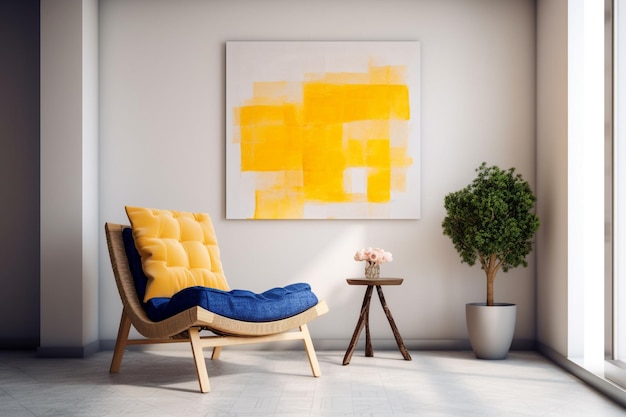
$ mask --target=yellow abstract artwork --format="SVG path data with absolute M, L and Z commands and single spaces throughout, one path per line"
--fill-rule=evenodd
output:
M 419 42 L 227 42 L 227 219 L 396 219 L 419 218 L 420 211 L 419 140 Z

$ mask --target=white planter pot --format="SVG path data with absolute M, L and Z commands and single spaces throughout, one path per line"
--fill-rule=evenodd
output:
M 482 359 L 505 359 L 510 348 L 514 333 L 516 318 L 516 304 L 497 303 L 493 306 L 488 306 L 484 303 L 470 303 L 466 305 L 466 317 L 467 327 L 472 347 L 477 358 Z

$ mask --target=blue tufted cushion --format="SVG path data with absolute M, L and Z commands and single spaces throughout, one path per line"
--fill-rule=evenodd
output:
M 175 294 L 171 298 L 157 297 L 151 299 L 143 305 L 150 319 L 154 321 L 160 321 L 192 307 L 197 306 L 229 318 L 245 321 L 256 322 L 273 321 L 287 318 L 300 313 L 317 304 L 318 300 L 307 283 L 295 283 L 284 287 L 274 288 L 259 294 L 244 290 L 237 290 L 225 291 L 212 288 L 195 286 L 184 289 Z M 148 279 L 143 271 L 140 255 L 135 246 L 131 228 L 125 228 L 122 232 L 125 248 L 139 301 L 144 299 Z
M 262 322 L 279 320 L 293 316 L 304 311 L 317 304 L 318 300 L 307 283 L 296 283 L 278 288 L 274 288 L 259 294 L 244 290 L 237 290 L 226 291 L 205 287 L 190 287 L 180 291 L 170 298 L 154 298 L 145 303 L 145 308 L 151 320 L 158 321 L 165 319 L 194 306 L 198 306 L 215 313 L 229 318 L 251 322 Z
M 140 301 L 143 302 L 145 295 L 148 278 L 143 272 L 141 259 L 140 255 L 135 246 L 131 228 L 124 228 L 122 233 L 126 254 L 129 262 L 129 266 L 134 282 L 137 294 Z

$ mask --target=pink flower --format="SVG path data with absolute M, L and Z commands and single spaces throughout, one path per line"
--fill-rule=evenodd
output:
M 357 251 L 354 256 L 355 261 L 359 261 L 366 260 L 365 250 L 363 249 L 361 249 Z
M 355 253 L 354 257 L 355 261 L 366 261 L 371 264 L 379 264 L 387 262 L 391 262 L 393 259 L 391 253 L 384 250 L 385 249 L 368 247 L 368 248 L 359 250 Z

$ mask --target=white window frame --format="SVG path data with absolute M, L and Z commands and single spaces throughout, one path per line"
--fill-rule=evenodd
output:
M 626 3 L 622 0 L 608 0 L 610 8 L 607 21 L 607 59 L 607 74 L 610 74 L 610 82 L 606 90 L 607 102 L 612 107 L 607 112 L 607 122 L 610 152 L 611 157 L 606 159 L 611 163 L 612 181 L 610 192 L 607 192 L 606 201 L 611 202 L 612 212 L 607 217 L 608 229 L 613 231 L 612 238 L 607 246 L 611 254 L 610 258 L 611 273 L 607 275 L 608 288 L 607 297 L 606 319 L 610 322 L 605 339 L 606 356 L 605 377 L 623 387 L 626 387 L 626 256 L 620 255 L 626 253 L 626 74 L 623 74 L 626 69 Z

